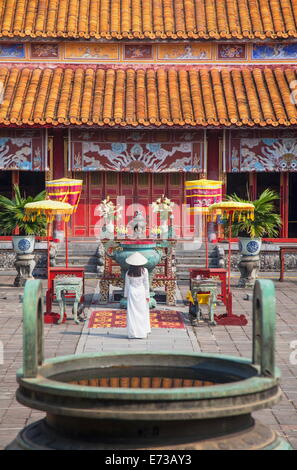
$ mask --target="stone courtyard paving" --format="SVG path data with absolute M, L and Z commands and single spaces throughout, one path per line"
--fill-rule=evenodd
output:
M 100 351 L 149 351 L 172 350 L 184 352 L 204 352 L 219 353 L 250 358 L 252 353 L 252 326 L 251 322 L 252 304 L 251 300 L 244 300 L 245 295 L 253 291 L 234 288 L 234 314 L 246 314 L 249 320 L 247 327 L 236 326 L 230 327 L 221 326 L 211 327 L 206 323 L 202 323 L 193 329 L 187 318 L 187 308 L 181 303 L 187 290 L 187 286 L 180 286 L 176 310 L 183 312 L 186 329 L 168 329 L 154 328 L 148 340 L 129 340 L 126 336 L 126 328 L 98 328 L 88 329 L 88 323 L 75 325 L 71 317 L 62 325 L 45 325 L 44 331 L 45 353 L 46 358 L 76 353 Z M 15 400 L 15 392 L 17 388 L 16 372 L 22 363 L 22 307 L 21 303 L 22 289 L 12 287 L 13 277 L 0 276 L 0 337 L 4 350 L 4 362 L 0 367 L 0 449 L 2 449 L 15 438 L 21 428 L 43 417 L 44 413 L 24 407 Z M 297 341 L 297 310 L 296 306 L 297 292 L 297 278 L 290 274 L 286 274 L 286 281 L 282 283 L 276 282 L 277 304 L 276 361 L 282 372 L 281 386 L 283 393 L 283 400 L 271 409 L 256 412 L 252 415 L 276 430 L 290 442 L 294 449 L 297 449 L 297 367 L 290 358 L 293 351 L 290 347 L 291 341 Z M 86 280 L 87 298 L 87 314 L 103 307 L 96 305 L 97 280 Z M 223 312 L 222 307 L 218 307 L 217 312 Z M 273 277 L 262 273 L 261 277 Z M 114 304 L 107 307 L 114 308 L 118 305 Z M 43 280 L 45 289 L 47 282 Z M 277 282 L 277 274 L 274 278 Z

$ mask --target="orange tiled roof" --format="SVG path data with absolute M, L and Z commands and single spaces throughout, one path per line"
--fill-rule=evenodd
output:
M 6 37 L 21 36 L 40 37 L 101 38 L 132 39 L 136 38 L 163 39 L 170 38 L 174 39 L 201 38 L 207 39 L 234 38 L 284 38 L 297 37 L 297 0 L 291 0 L 46 0 L 0 0 L 0 36 Z
M 0 82 L 4 83 L 4 98 L 0 108 L 0 124 L 79 125 L 121 125 L 170 126 L 174 125 L 207 126 L 253 125 L 268 126 L 297 124 L 297 106 L 291 102 L 291 93 L 290 84 L 297 79 L 297 67 L 232 67 L 215 68 L 192 66 L 186 67 L 130 68 L 74 66 L 48 68 L 0 66 Z

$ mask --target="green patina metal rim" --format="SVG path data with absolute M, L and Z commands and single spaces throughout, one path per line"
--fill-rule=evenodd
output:
M 254 365 L 250 360 L 231 356 L 207 354 L 187 354 L 180 352 L 169 352 L 163 351 L 157 353 L 149 352 L 141 353 L 137 352 L 123 353 L 99 353 L 64 356 L 46 360 L 38 369 L 38 375 L 34 378 L 24 378 L 22 368 L 17 373 L 17 378 L 22 387 L 30 389 L 34 391 L 43 391 L 50 394 L 65 395 L 83 398 L 100 398 L 120 400 L 134 399 L 135 400 L 166 400 L 170 401 L 181 400 L 191 400 L 216 399 L 232 397 L 236 395 L 249 395 L 255 393 L 263 392 L 279 385 L 280 373 L 279 368 L 275 368 L 275 377 L 264 377 L 259 375 L 259 367 Z M 247 378 L 241 378 L 237 381 L 214 386 L 198 387 L 190 387 L 167 389 L 148 389 L 134 388 L 133 389 L 101 387 L 92 387 L 81 385 L 70 384 L 53 380 L 42 375 L 42 369 L 46 370 L 55 365 L 64 365 L 68 362 L 73 365 L 76 362 L 103 358 L 108 358 L 128 356 L 143 356 L 172 356 L 218 360 L 222 362 L 226 361 L 227 366 L 231 361 L 232 365 L 240 364 L 248 366 L 255 372 L 255 376 Z

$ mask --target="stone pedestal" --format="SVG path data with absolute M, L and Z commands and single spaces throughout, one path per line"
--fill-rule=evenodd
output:
M 260 268 L 260 255 L 253 256 L 247 255 L 242 255 L 241 259 L 238 265 L 239 271 L 240 269 L 241 276 L 239 280 L 238 287 L 250 287 L 250 288 L 254 287 L 255 281 L 256 281 L 258 272 Z
M 19 254 L 18 252 L 14 265 L 18 273 L 14 281 L 14 286 L 17 287 L 23 287 L 28 279 L 33 279 L 33 275 L 32 274 L 36 264 L 35 257 L 35 255 L 31 253 L 32 254 Z
M 96 268 L 97 274 L 101 277 L 104 273 L 105 255 L 105 251 L 103 243 L 100 240 L 96 251 L 96 259 L 97 257 Z
M 50 242 L 49 256 L 50 260 L 50 265 L 51 267 L 55 267 L 56 265 L 56 258 L 58 250 L 58 246 L 54 241 Z

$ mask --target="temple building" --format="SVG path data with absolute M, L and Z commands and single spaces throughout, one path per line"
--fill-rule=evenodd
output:
M 297 0 L 0 0 L 0 193 L 11 198 L 15 182 L 28 194 L 35 194 L 44 188 L 45 180 L 65 176 L 83 179 L 84 187 L 79 208 L 71 223 L 71 237 L 93 237 L 98 215 L 94 209 L 105 196 L 125 195 L 127 204 L 136 203 L 146 206 L 164 193 L 177 204 L 185 203 L 185 180 L 205 178 L 224 181 L 224 194 L 236 193 L 243 197 L 254 199 L 268 186 L 280 193 L 279 208 L 283 223 L 278 239 L 297 239 L 297 65 Z

